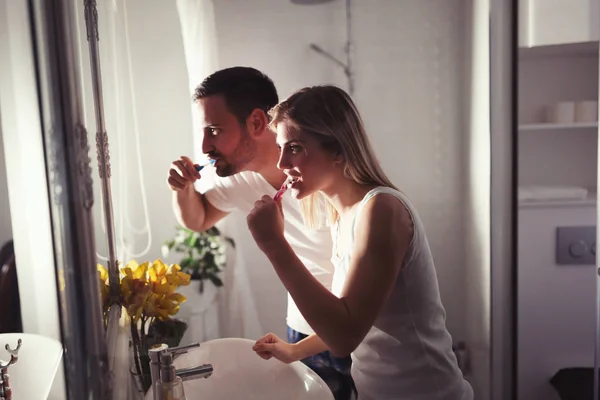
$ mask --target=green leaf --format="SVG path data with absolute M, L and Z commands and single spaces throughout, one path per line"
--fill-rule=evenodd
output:
M 185 258 L 180 261 L 179 265 L 183 268 L 188 268 L 192 267 L 192 262 L 193 264 L 194 260 L 188 257 Z
M 198 239 L 195 235 L 192 235 L 188 237 L 185 242 L 186 246 L 191 247 L 195 247 L 196 243 Z
M 224 286 L 222 281 L 218 276 L 214 275 L 210 275 L 209 278 L 214 285 L 218 287 Z
M 188 229 L 182 226 L 177 226 L 175 234 L 173 238 L 165 241 L 163 247 L 163 251 L 174 252 L 183 255 L 179 263 L 183 271 L 191 275 L 194 280 L 200 279 L 199 286 L 201 292 L 204 285 L 204 280 L 209 280 L 218 287 L 223 286 L 221 279 L 217 276 L 226 265 L 226 252 L 228 244 L 235 248 L 235 243 L 232 238 L 222 235 L 221 231 L 216 227 L 212 227 L 203 232 L 196 232 Z

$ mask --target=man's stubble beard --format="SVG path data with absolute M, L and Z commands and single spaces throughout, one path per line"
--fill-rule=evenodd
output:
M 247 171 L 247 167 L 256 156 L 257 150 L 257 145 L 249 136 L 247 132 L 243 132 L 241 139 L 233 153 L 229 158 L 235 161 L 231 162 L 227 162 L 227 164 L 219 167 L 216 170 L 217 176 L 224 177 L 231 176 L 243 171 Z

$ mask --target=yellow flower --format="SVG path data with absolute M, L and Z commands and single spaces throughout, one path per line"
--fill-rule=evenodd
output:
M 121 280 L 121 293 L 123 306 L 126 308 L 128 315 L 132 318 L 133 322 L 137 322 L 141 315 L 149 294 L 150 294 L 151 288 L 146 279 L 146 274 L 149 263 L 147 262 L 139 264 L 134 260 L 126 265 L 121 271 L 124 276 Z
M 157 259 L 152 264 L 148 270 L 148 274 L 149 280 L 152 284 L 152 289 L 155 294 L 167 294 L 174 293 L 179 286 L 184 286 L 189 285 L 191 276 L 188 274 L 180 272 L 181 268 L 179 265 L 175 264 L 168 266 L 161 260 Z
M 101 298 L 103 310 L 105 310 L 108 308 L 110 295 L 110 289 L 108 281 L 109 279 L 108 271 L 105 267 L 100 264 L 97 264 L 97 269 L 98 273 Z
M 99 277 L 100 281 L 105 282 L 107 282 L 109 278 L 108 270 L 102 265 L 101 264 L 97 264 L 97 268 L 99 275 Z
M 180 303 L 184 302 L 186 298 L 175 291 L 180 286 L 189 285 L 191 276 L 182 272 L 178 264 L 167 265 L 158 258 L 151 265 L 148 261 L 141 264 L 132 259 L 125 267 L 120 269 L 120 302 L 126 310 L 133 323 L 137 323 L 141 317 L 153 317 L 165 320 L 176 314 L 179 310 Z M 110 299 L 109 271 L 101 264 L 97 264 L 99 283 L 104 313 L 108 310 Z
M 186 301 L 186 297 L 178 293 L 159 294 L 155 293 L 150 293 L 145 304 L 144 309 L 145 314 L 150 317 L 155 317 L 162 320 L 168 320 L 179 311 L 180 304 Z

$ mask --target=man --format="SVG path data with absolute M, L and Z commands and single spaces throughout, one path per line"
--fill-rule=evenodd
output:
M 181 224 L 194 231 L 204 231 L 213 226 L 230 212 L 240 210 L 249 213 L 257 200 L 266 194 L 273 196 L 286 180 L 285 174 L 277 168 L 279 153 L 274 134 L 268 127 L 268 111 L 279 102 L 277 92 L 272 80 L 256 69 L 244 67 L 235 67 L 219 71 L 209 76 L 195 89 L 194 101 L 199 105 L 203 127 L 202 151 L 215 161 L 214 166 L 218 177 L 211 188 L 202 193 L 195 191 L 194 182 L 201 177 L 191 159 L 183 157 L 173 163 L 168 176 L 168 184 L 173 191 L 175 212 Z M 286 217 L 285 226 L 285 235 L 296 253 L 316 279 L 331 290 L 333 267 L 330 261 L 332 253 L 332 243 L 329 229 L 311 230 L 304 225 L 298 201 L 288 196 L 284 196 L 282 202 Z M 351 358 L 337 359 L 327 351 L 303 361 L 327 382 L 336 399 L 349 399 L 353 390 L 353 385 L 350 375 Z M 288 294 L 287 324 L 288 328 L 288 342 L 295 343 L 314 333 Z

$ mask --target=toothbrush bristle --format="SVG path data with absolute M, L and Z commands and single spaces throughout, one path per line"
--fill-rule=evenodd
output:
M 209 165 L 213 165 L 216 161 L 215 159 L 211 159 L 206 163 L 202 165 L 198 165 L 194 168 L 199 172 L 204 168 Z

